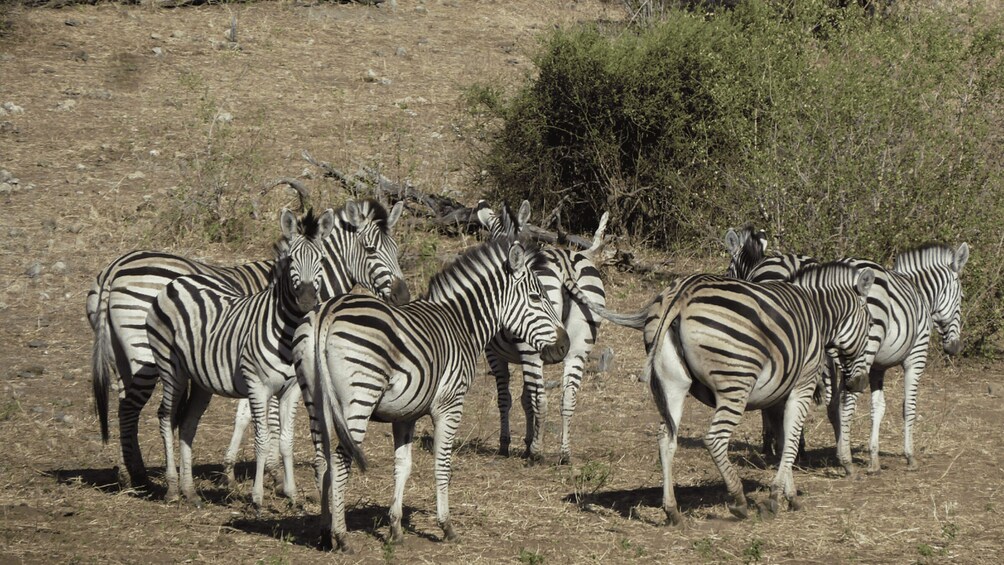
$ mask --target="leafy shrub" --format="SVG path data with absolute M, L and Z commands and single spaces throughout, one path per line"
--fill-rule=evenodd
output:
M 824 0 L 794 3 L 750 0 L 714 13 L 667 9 L 660 22 L 641 28 L 584 27 L 552 33 L 534 60 L 540 72 L 504 101 L 490 87 L 479 87 L 494 96 L 469 101 L 501 122 L 480 160 L 489 196 L 511 202 L 526 198 L 544 211 L 560 204 L 572 230 L 591 231 L 601 211 L 611 211 L 611 228 L 665 247 L 719 251 L 725 229 L 750 222 L 767 229 L 778 248 L 827 257 L 854 255 L 889 263 L 895 254 L 928 241 L 969 242 L 974 252 L 963 276 L 967 291 L 965 321 L 970 350 L 985 348 L 1004 320 L 999 256 L 1004 249 L 998 227 L 1004 224 L 1004 204 L 1001 200 L 1004 67 L 1004 28 L 993 18 L 981 16 L 972 5 L 953 13 L 897 5 L 876 15 L 850 1 L 846 8 Z

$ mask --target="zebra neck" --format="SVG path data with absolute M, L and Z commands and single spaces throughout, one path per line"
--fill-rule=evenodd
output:
M 287 276 L 280 274 L 270 289 L 270 303 L 275 305 L 272 317 L 275 328 L 279 330 L 284 342 L 291 340 L 293 334 L 304 317 L 306 313 L 300 312 L 295 294 Z
M 476 281 L 465 281 L 467 285 L 452 286 L 448 288 L 441 288 L 429 294 L 428 301 L 442 306 L 448 311 L 468 338 L 482 349 L 501 328 L 500 299 L 505 290 L 499 287 L 505 282 L 500 280 L 493 285 L 488 285 L 486 280 L 484 288 Z M 500 288 L 498 295 L 483 292 L 485 288 Z M 473 289 L 477 284 L 478 292 L 465 287 L 469 285 Z

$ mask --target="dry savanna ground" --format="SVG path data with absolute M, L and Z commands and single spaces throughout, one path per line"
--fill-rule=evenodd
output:
M 541 33 L 555 25 L 623 18 L 620 2 L 400 0 L 395 9 L 333 3 L 256 3 L 170 10 L 112 4 L 53 10 L 8 9 L 0 38 L 0 103 L 12 103 L 0 118 L 0 167 L 14 175 L 0 199 L 0 562 L 512 562 L 535 563 L 606 562 L 997 562 L 1004 547 L 1002 409 L 994 392 L 1004 370 L 1002 364 L 948 359 L 935 352 L 922 384 L 916 441 L 922 469 L 909 473 L 902 458 L 901 373 L 890 371 L 888 412 L 882 434 L 882 474 L 845 481 L 835 469 L 831 434 L 824 413 L 815 410 L 807 423 L 808 455 L 794 475 L 807 507 L 769 519 L 733 520 L 725 506 L 724 486 L 700 440 L 710 419 L 709 409 L 688 401 L 675 471 L 685 526 L 664 526 L 656 445 L 657 417 L 646 386 L 636 381 L 644 360 L 638 334 L 605 326 L 600 341 L 617 352 L 612 371 L 587 375 L 574 422 L 572 466 L 556 466 L 559 389 L 551 388 L 545 462 L 531 467 L 518 457 L 498 458 L 494 385 L 483 375 L 469 396 L 455 458 L 450 504 L 461 541 L 443 544 L 435 520 L 431 454 L 417 447 L 412 478 L 406 490 L 406 540 L 400 547 L 385 544 L 393 468 L 389 427 L 374 425 L 366 443 L 372 469 L 350 479 L 348 516 L 355 556 L 330 555 L 318 550 L 318 513 L 302 410 L 296 443 L 297 477 L 307 503 L 297 509 L 270 495 L 260 519 L 248 510 L 251 450 L 245 443 L 240 489 L 232 493 L 217 481 L 234 405 L 217 399 L 202 422 L 196 447 L 198 487 L 209 503 L 202 509 L 161 500 L 163 453 L 155 419 L 156 395 L 141 421 L 141 444 L 156 487 L 149 498 L 114 488 L 115 445 L 102 446 L 92 408 L 89 367 L 92 334 L 84 315 L 84 298 L 93 276 L 109 261 L 132 248 L 162 248 L 227 264 L 266 255 L 278 205 L 296 200 L 280 189 L 255 197 L 269 177 L 300 176 L 320 198 L 337 204 L 347 195 L 300 158 L 301 149 L 341 167 L 377 165 L 387 176 L 472 202 L 476 199 L 468 157 L 477 124 L 461 113 L 463 89 L 477 79 L 514 84 L 532 69 L 528 56 Z M 186 217 L 185 199 L 208 186 L 254 196 L 265 212 L 236 243 L 214 244 Z M 472 242 L 429 234 L 419 221 L 409 220 L 398 232 L 405 270 L 416 293 L 446 254 Z M 759 456 L 759 417 L 752 413 L 738 430 L 730 452 L 753 498 L 762 498 L 774 472 Z M 619 310 L 634 309 L 665 283 L 664 278 L 636 276 L 606 269 L 609 303 Z M 724 258 L 670 259 L 650 250 L 643 257 L 676 274 L 724 267 Z M 854 422 L 853 444 L 858 465 L 865 460 L 869 405 L 865 400 Z M 239 50 L 224 36 L 236 20 Z M 512 428 L 520 430 L 524 418 L 517 407 Z M 546 380 L 560 379 L 553 367 Z

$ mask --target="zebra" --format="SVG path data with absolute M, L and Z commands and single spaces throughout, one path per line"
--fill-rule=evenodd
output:
M 869 335 L 875 350 L 869 381 L 872 392 L 872 426 L 869 444 L 869 473 L 879 473 L 879 430 L 885 407 L 883 387 L 885 370 L 898 364 L 904 370 L 904 455 L 909 470 L 918 469 L 912 440 L 919 380 L 926 366 L 932 322 L 942 332 L 945 352 L 953 355 L 960 350 L 961 308 L 961 289 L 959 275 L 969 255 L 968 245 L 964 242 L 956 250 L 941 244 L 929 244 L 897 256 L 895 264 L 901 267 L 889 270 L 871 261 L 849 258 L 839 260 L 852 266 L 869 268 L 876 274 L 868 302 L 874 322 Z M 838 391 L 831 384 L 825 388 L 828 417 L 834 430 L 837 446 L 837 456 L 848 478 L 854 476 L 855 472 L 850 451 L 850 423 L 855 410 L 858 394 Z M 800 267 L 813 259 L 792 255 L 787 257 L 801 257 L 802 261 L 791 261 L 783 265 L 777 261 L 768 265 L 772 258 L 764 259 L 750 274 L 750 280 L 757 281 L 794 277 Z M 771 429 L 778 429 L 783 410 L 764 414 L 765 452 L 773 443 Z M 735 262 L 749 262 L 746 258 L 740 257 Z
M 327 462 L 322 488 L 322 535 L 325 544 L 349 553 L 344 507 L 344 492 L 353 460 L 364 471 L 367 463 L 361 448 L 370 420 L 392 423 L 395 451 L 395 485 L 390 510 L 391 542 L 403 541 L 401 524 L 404 487 L 411 471 L 411 451 L 416 419 L 429 414 L 434 424 L 433 450 L 438 522 L 447 541 L 458 538 L 449 518 L 448 485 L 450 479 L 452 445 L 461 417 L 465 395 L 473 380 L 477 361 L 492 337 L 503 328 L 541 351 L 556 347 L 555 356 L 563 356 L 569 340 L 536 275 L 543 256 L 517 242 L 495 239 L 468 250 L 431 279 L 425 296 L 403 306 L 392 306 L 365 296 L 349 295 L 321 304 L 309 314 L 294 336 L 295 368 L 305 399 L 309 398 L 312 426 L 321 429 L 321 450 Z M 339 446 L 333 451 L 335 435 Z
M 118 481 L 124 488 L 143 485 L 148 481 L 138 441 L 138 423 L 141 411 L 152 394 L 158 380 L 145 329 L 145 317 L 156 296 L 169 282 L 183 275 L 203 274 L 215 276 L 248 294 L 260 291 L 268 286 L 273 263 L 270 259 L 232 267 L 217 267 L 171 254 L 152 251 L 133 251 L 111 262 L 97 277 L 87 297 L 87 316 L 95 333 L 92 360 L 94 398 L 103 440 L 108 442 L 108 394 L 112 382 L 121 390 L 118 408 L 122 464 L 118 468 Z M 398 262 L 398 247 L 391 230 L 402 214 L 403 203 L 399 203 L 389 211 L 374 200 L 348 201 L 336 214 L 336 222 L 331 234 L 325 241 L 324 284 L 321 289 L 321 299 L 344 294 L 359 283 L 395 304 L 408 301 L 408 289 Z M 232 463 L 237 450 L 234 446 L 227 458 L 227 473 L 232 480 Z M 244 430 L 238 418 L 239 433 Z
M 167 501 L 178 498 L 179 478 L 174 459 L 173 437 L 175 428 L 179 431 L 180 455 L 180 492 L 186 499 L 200 505 L 192 477 L 192 444 L 200 419 L 214 395 L 249 399 L 255 424 L 257 466 L 252 494 L 252 503 L 260 509 L 263 496 L 263 475 L 270 433 L 266 417 L 270 398 L 288 388 L 299 392 L 292 364 L 291 338 L 304 315 L 317 303 L 317 295 L 323 284 L 324 241 L 335 225 L 335 214 L 330 208 L 317 218 L 311 210 L 299 221 L 291 211 L 283 209 L 280 220 L 282 236 L 277 245 L 270 286 L 250 295 L 223 279 L 207 275 L 189 275 L 176 278 L 158 294 L 147 315 L 146 324 L 149 342 L 163 388 L 163 396 L 158 415 L 165 448 L 165 473 L 168 485 Z M 284 457 L 286 483 L 282 488 L 290 498 L 296 494 L 291 457 Z
M 659 443 L 663 474 L 663 508 L 671 525 L 682 521 L 673 490 L 672 465 L 684 400 L 688 393 L 716 410 L 704 441 L 725 482 L 732 501 L 728 508 L 738 518 L 748 517 L 748 506 L 739 477 L 726 456 L 730 437 L 745 410 L 766 408 L 778 403 L 786 404 L 784 451 L 763 512 L 776 513 L 782 493 L 793 510 L 800 508 L 791 474 L 798 437 L 826 357 L 837 357 L 845 388 L 860 391 L 867 382 L 868 332 L 871 320 L 865 301 L 875 276 L 870 269 L 831 263 L 804 268 L 792 283 L 754 283 L 713 275 L 694 275 L 677 281 L 635 314 L 622 315 L 595 308 L 603 317 L 617 324 L 643 330 L 647 356 L 645 373 L 662 419 Z
M 541 459 L 544 424 L 547 411 L 547 400 L 542 372 L 544 364 L 563 362 L 561 417 L 562 421 L 559 465 L 571 462 L 570 428 L 587 358 L 596 341 L 600 320 L 587 306 L 574 300 L 564 288 L 566 281 L 572 281 L 595 304 L 605 307 L 605 293 L 600 274 L 593 261 L 604 245 L 604 236 L 608 215 L 604 214 L 594 235 L 591 247 L 583 251 L 549 248 L 542 251 L 542 269 L 538 274 L 542 286 L 555 311 L 561 314 L 563 324 L 569 335 L 570 347 L 564 358 L 546 358 L 533 348 L 504 330 L 490 341 L 486 350 L 486 356 L 496 381 L 500 426 L 499 454 L 508 456 L 511 442 L 509 416 L 512 400 L 509 389 L 510 376 L 509 363 L 520 363 L 523 371 L 522 407 L 526 416 L 525 457 L 534 460 Z M 516 216 L 505 206 L 501 214 L 495 214 L 485 201 L 478 202 L 477 217 L 493 239 L 517 237 L 529 220 L 531 204 L 524 200 Z

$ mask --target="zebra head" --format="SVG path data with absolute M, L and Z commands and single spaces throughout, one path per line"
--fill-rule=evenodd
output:
M 536 251 L 526 251 L 521 243 L 515 242 L 510 245 L 508 253 L 507 273 L 511 282 L 504 291 L 501 303 L 501 322 L 503 327 L 517 337 L 541 353 L 542 357 L 564 359 L 569 347 L 569 338 L 562 325 L 561 318 L 545 295 L 536 273 L 536 262 L 540 256 Z
M 280 218 L 282 237 L 277 245 L 278 258 L 277 267 L 281 277 L 279 285 L 285 285 L 284 301 L 295 313 L 304 314 L 315 306 L 324 283 L 324 240 L 331 232 L 335 223 L 334 210 L 328 209 L 318 218 L 311 209 L 299 220 L 289 209 L 283 209 Z
M 908 276 L 930 305 L 932 319 L 942 339 L 943 349 L 948 355 L 956 355 L 961 349 L 961 302 L 964 295 L 960 280 L 960 274 L 969 257 L 969 245 L 963 242 L 956 250 L 946 245 L 937 244 L 927 245 L 904 253 L 896 257 L 893 270 Z
M 745 280 L 750 280 L 750 275 L 753 271 L 764 259 L 766 253 L 767 239 L 764 230 L 755 231 L 751 225 L 746 225 L 738 232 L 731 228 L 727 232 L 725 236 L 725 245 L 730 254 L 731 259 L 725 276 Z
M 819 265 L 811 265 L 798 272 L 792 282 L 796 285 L 818 291 L 824 318 L 831 321 L 830 333 L 824 337 L 826 354 L 835 360 L 840 368 L 845 388 L 852 392 L 861 392 L 868 386 L 870 370 L 878 345 L 868 338 L 872 320 L 867 304 L 867 297 L 875 279 L 875 272 L 869 268 L 858 268 L 835 262 Z
M 410 294 L 398 261 L 398 245 L 390 231 L 400 218 L 403 210 L 403 202 L 398 202 L 388 213 L 384 207 L 373 199 L 349 201 L 340 212 L 338 225 L 346 248 L 343 256 L 354 283 L 361 284 L 382 299 L 396 305 L 403 304 L 410 300 Z
M 515 217 L 507 204 L 503 206 L 502 214 L 497 214 L 493 211 L 485 200 L 480 200 L 476 208 L 476 214 L 479 221 L 489 232 L 489 240 L 514 239 L 518 238 L 522 230 L 529 221 L 530 213 L 530 204 L 527 200 L 523 201 Z

